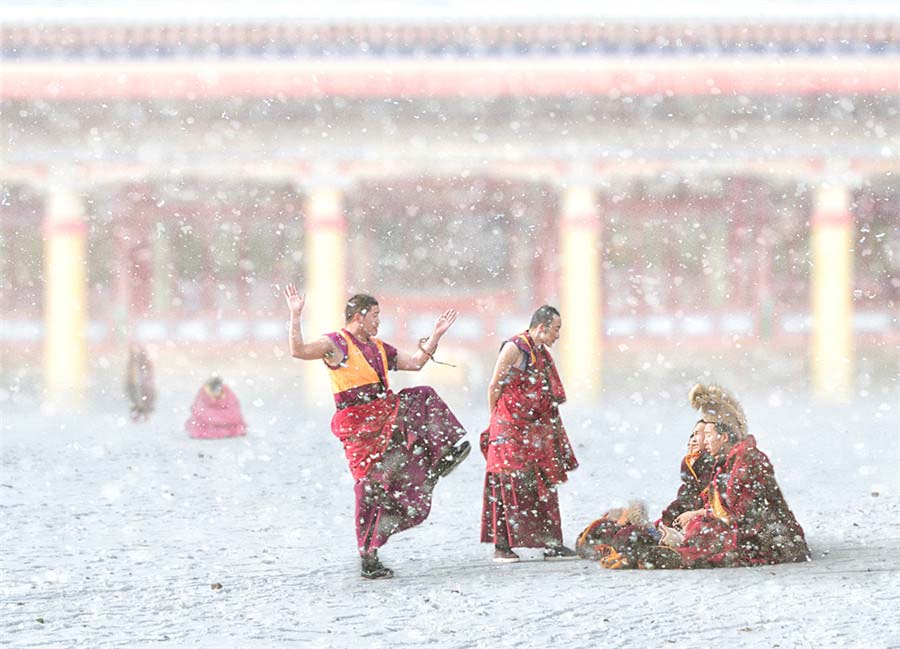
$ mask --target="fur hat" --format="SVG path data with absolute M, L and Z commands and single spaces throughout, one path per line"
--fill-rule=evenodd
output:
M 722 387 L 713 384 L 707 385 L 697 384 L 689 391 L 689 399 L 692 407 L 701 411 L 704 419 L 710 423 L 721 422 L 731 425 L 737 432 L 741 440 L 746 438 L 748 434 L 746 417 L 742 407 L 732 394 Z
M 626 508 L 618 508 L 612 509 L 605 515 L 607 519 L 614 521 L 619 525 L 627 525 L 644 526 L 649 525 L 649 520 L 647 514 L 646 504 L 640 500 L 631 500 Z

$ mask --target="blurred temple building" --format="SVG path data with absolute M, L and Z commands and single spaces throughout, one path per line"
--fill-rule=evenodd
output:
M 373 292 L 384 304 L 383 338 L 408 345 L 428 333 L 438 311 L 452 305 L 461 311 L 453 343 L 491 362 L 500 339 L 522 329 L 537 304 L 556 303 L 564 315 L 564 336 L 557 353 L 574 388 L 592 394 L 601 385 L 604 349 L 626 345 L 632 349 L 755 347 L 800 350 L 809 357 L 810 384 L 822 396 L 845 396 L 854 390 L 854 360 L 864 349 L 897 349 L 900 336 L 900 7 L 871 2 L 839 15 L 808 2 L 782 2 L 762 19 L 745 3 L 691 3 L 666 9 L 605 11 L 590 3 L 563 3 L 542 12 L 503 3 L 488 9 L 453 1 L 428 3 L 403 14 L 352 2 L 335 2 L 328 13 L 262 1 L 239 10 L 222 3 L 89 3 L 11 2 L 0 5 L 0 101 L 4 133 L 0 165 L 0 353 L 42 359 L 48 389 L 78 391 L 91 351 L 122 345 L 127 338 L 219 349 L 227 345 L 270 349 L 286 340 L 286 310 L 278 287 L 293 280 L 308 292 L 307 336 L 340 326 L 343 302 L 352 291 Z

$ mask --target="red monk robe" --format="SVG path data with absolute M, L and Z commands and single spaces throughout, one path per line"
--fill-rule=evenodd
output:
M 190 417 L 186 423 L 186 429 L 191 438 L 214 439 L 242 436 L 246 434 L 246 426 L 242 416 L 238 400 L 234 393 L 220 380 L 212 379 L 200 389 L 193 403 Z
M 539 548 L 562 545 L 561 521 L 556 486 L 567 480 L 567 472 L 574 470 L 578 464 L 559 415 L 558 406 L 566 400 L 565 392 L 551 356 L 544 346 L 537 347 L 526 331 L 504 343 L 516 345 L 525 355 L 525 368 L 511 367 L 509 378 L 491 415 L 490 427 L 481 435 L 481 446 L 487 462 L 483 499 L 481 542 L 509 547 Z
M 702 508 L 704 503 L 701 493 L 709 483 L 715 468 L 715 459 L 704 450 L 686 454 L 681 463 L 681 482 L 675 498 L 663 511 L 659 519 L 653 525 L 648 522 L 641 502 L 631 503 L 628 508 L 608 512 L 587 526 L 578 537 L 576 550 L 581 558 L 598 559 L 606 549 L 602 546 L 612 547 L 624 556 L 633 567 L 640 563 L 648 549 L 658 545 L 660 537 L 660 524 L 672 528 L 675 519 L 682 513 Z
M 708 489 L 704 494 L 706 513 L 693 519 L 687 524 L 683 543 L 677 548 L 685 567 L 716 567 L 747 566 L 807 561 L 810 555 L 802 529 L 787 504 L 775 479 L 773 467 L 767 456 L 757 449 L 754 437 L 750 435 L 731 448 L 724 461 L 717 469 Z
M 383 546 L 392 535 L 420 524 L 430 513 L 433 490 L 442 466 L 466 431 L 436 391 L 426 386 L 407 388 L 395 393 L 389 389 L 388 370 L 397 370 L 397 349 L 375 337 L 363 343 L 347 330 L 327 334 L 343 354 L 342 362 L 336 367 L 328 366 L 337 411 L 332 418 L 332 432 L 341 441 L 355 485 L 356 504 L 355 515 L 359 553 L 365 556 Z
M 682 461 L 680 470 L 681 482 L 675 498 L 662 512 L 657 522 L 672 528 L 676 518 L 683 513 L 702 508 L 704 504 L 701 493 L 709 483 L 715 470 L 715 461 L 713 457 L 704 451 L 687 454 Z

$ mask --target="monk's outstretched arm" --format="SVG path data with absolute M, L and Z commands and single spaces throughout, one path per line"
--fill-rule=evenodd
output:
M 513 343 L 508 343 L 503 346 L 497 360 L 491 380 L 488 387 L 488 395 L 489 413 L 493 411 L 508 380 L 509 373 L 512 367 L 520 361 L 523 353 Z
M 304 360 L 315 360 L 324 359 L 333 365 L 332 359 L 338 359 L 339 353 L 334 343 L 328 338 L 324 336 L 309 343 L 304 343 L 301 326 L 301 315 L 305 302 L 305 297 L 298 294 L 297 289 L 289 283 L 283 292 L 291 314 L 289 340 L 289 346 L 292 357 Z
M 440 340 L 459 315 L 455 309 L 448 309 L 438 319 L 430 336 L 420 344 L 417 350 L 411 354 L 398 351 L 397 362 L 397 370 L 416 371 L 420 370 L 434 354 Z

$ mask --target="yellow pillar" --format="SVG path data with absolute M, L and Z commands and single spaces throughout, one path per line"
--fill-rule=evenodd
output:
M 167 231 L 158 231 L 152 238 L 152 261 L 153 265 L 152 298 L 153 316 L 159 318 L 168 314 L 171 305 L 172 289 L 172 275 L 169 267 L 171 255 Z
M 597 397 L 602 383 L 602 297 L 600 257 L 601 222 L 597 212 L 594 191 L 585 185 L 565 188 L 562 198 L 560 221 L 560 247 L 561 261 L 560 310 L 562 318 L 562 329 L 557 356 L 560 360 L 564 383 L 572 401 L 588 401 Z
M 56 406 L 78 408 L 83 402 L 87 380 L 86 322 L 87 318 L 85 255 L 86 228 L 83 205 L 78 195 L 70 190 L 57 188 L 49 192 L 44 227 L 44 314 L 45 330 L 43 363 L 44 371 L 45 401 Z
M 304 339 L 311 340 L 325 333 L 339 329 L 344 323 L 344 307 L 348 297 L 346 285 L 346 221 L 343 212 L 343 202 L 340 190 L 332 187 L 320 187 L 312 190 L 307 197 L 305 215 L 305 274 L 302 280 L 302 289 L 307 295 L 302 319 Z M 307 363 L 305 378 L 308 387 L 307 394 L 317 400 L 328 397 L 329 382 L 320 364 Z
M 812 276 L 811 280 L 812 314 L 811 362 L 813 393 L 816 397 L 828 400 L 845 400 L 852 395 L 854 374 L 852 317 L 853 231 L 852 215 L 849 208 L 850 196 L 847 187 L 827 185 L 817 191 L 811 225 Z

